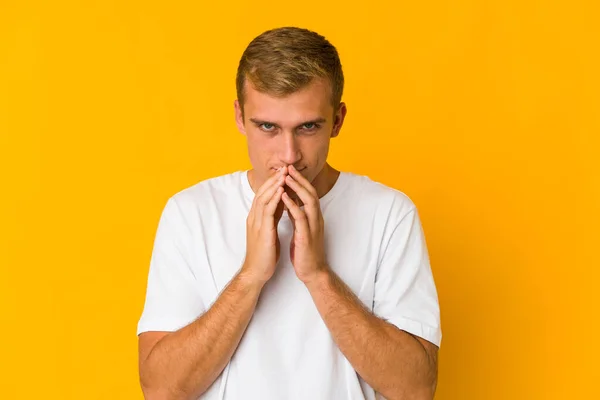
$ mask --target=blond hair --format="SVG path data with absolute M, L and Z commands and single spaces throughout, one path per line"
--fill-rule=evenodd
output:
M 317 33 L 306 29 L 295 27 L 282 27 L 266 31 L 252 40 L 245 50 L 240 60 L 237 72 L 236 81 L 237 97 L 243 112 L 245 82 L 247 78 L 256 90 L 277 97 L 283 97 L 293 93 L 308 85 L 314 78 L 327 78 L 331 84 L 332 92 L 331 104 L 336 112 L 340 104 L 343 92 L 344 80 L 342 68 L 337 50 L 329 41 Z

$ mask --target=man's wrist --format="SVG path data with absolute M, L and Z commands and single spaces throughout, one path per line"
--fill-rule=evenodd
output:
M 243 291 L 251 293 L 255 292 L 258 294 L 261 292 L 266 282 L 261 281 L 245 271 L 240 271 L 237 275 L 237 279 Z
M 329 267 L 330 266 L 325 266 L 325 267 L 318 269 L 313 273 L 311 277 L 303 282 L 310 292 L 316 291 L 320 290 L 325 287 L 329 284 L 332 278 L 333 273 Z

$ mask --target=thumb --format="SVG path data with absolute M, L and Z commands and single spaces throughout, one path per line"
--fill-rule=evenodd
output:
M 295 234 L 296 228 L 295 220 L 291 212 L 287 208 L 287 213 L 291 221 L 293 227 L 293 231 Z
M 284 206 L 283 200 L 280 200 L 276 208 L 274 215 L 275 225 L 277 226 L 283 214 L 286 209 L 285 204 Z

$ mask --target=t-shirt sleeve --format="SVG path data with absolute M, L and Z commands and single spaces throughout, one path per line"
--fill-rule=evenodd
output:
M 437 293 L 432 272 L 424 233 L 417 209 L 413 206 L 393 227 L 383 251 L 376 275 L 373 310 L 374 314 L 403 330 L 427 340 L 439 347 L 441 342 L 440 314 Z
M 190 231 L 180 208 L 175 198 L 171 197 L 167 202 L 162 212 L 155 235 L 148 276 L 145 303 L 137 328 L 137 334 L 147 331 L 175 331 L 189 324 L 205 311 L 204 305 L 199 292 L 196 278 L 190 262 Z

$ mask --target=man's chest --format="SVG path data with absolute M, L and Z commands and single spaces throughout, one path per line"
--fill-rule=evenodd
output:
M 326 219 L 325 240 L 325 253 L 330 267 L 362 301 L 370 310 L 372 306 L 374 284 L 380 250 L 380 240 L 375 239 L 380 235 L 374 229 L 375 224 L 365 224 L 355 220 L 341 221 L 337 220 L 330 224 Z M 199 289 L 207 304 L 211 304 L 239 270 L 244 262 L 246 250 L 246 228 L 245 221 L 235 220 L 222 220 L 211 229 L 204 229 L 203 239 L 194 244 L 192 265 L 200 287 Z M 280 255 L 275 274 L 265 286 L 260 298 L 272 303 L 281 303 L 283 307 L 287 302 L 307 297 L 308 292 L 296 275 L 290 259 L 290 245 L 294 228 L 288 218 L 283 218 L 278 225 L 278 235 L 280 243 Z

